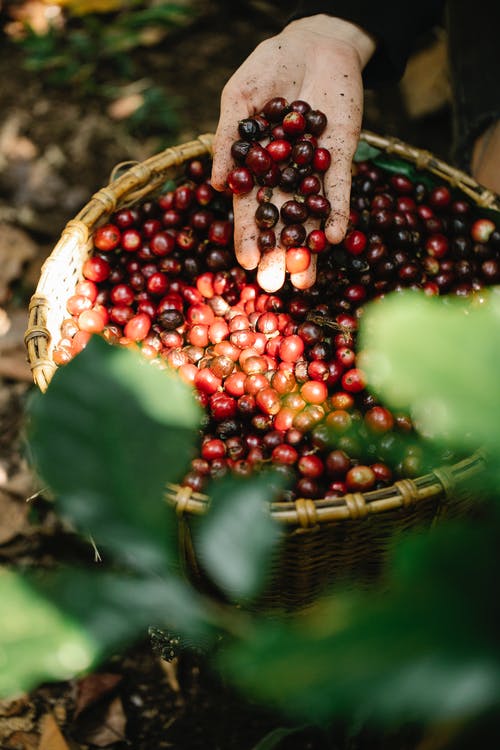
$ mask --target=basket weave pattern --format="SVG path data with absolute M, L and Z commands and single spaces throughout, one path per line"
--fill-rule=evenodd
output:
M 283 543 L 273 562 L 267 587 L 263 600 L 267 607 L 290 609 L 312 603 L 326 584 L 353 574 L 358 581 L 370 580 L 379 573 L 384 561 L 390 539 L 417 525 L 429 526 L 443 517 L 462 513 L 474 502 L 468 481 L 482 470 L 484 461 L 479 452 L 452 466 L 442 467 L 415 479 L 403 479 L 384 489 L 346 495 L 340 498 L 316 500 L 305 499 L 271 504 L 271 513 L 282 529 Z M 206 133 L 195 140 L 167 150 L 129 169 L 95 194 L 74 219 L 66 225 L 59 241 L 44 264 L 38 285 L 29 306 L 29 322 L 25 340 L 34 381 L 44 392 L 57 368 L 52 359 L 53 344 L 58 340 L 61 323 L 67 315 L 65 305 L 82 276 L 81 269 L 92 250 L 92 233 L 118 209 L 131 206 L 158 193 L 167 180 L 182 177 L 184 162 L 211 154 L 212 136 Z M 420 169 L 427 170 L 461 191 L 479 207 L 500 210 L 500 200 L 494 193 L 479 186 L 471 177 L 451 167 L 428 152 L 411 147 L 396 139 L 363 132 L 361 138 L 370 145 L 413 163 Z M 187 572 L 196 579 L 200 574 L 192 544 L 189 521 L 192 517 L 206 512 L 209 504 L 207 497 L 188 488 L 170 484 L 166 492 L 167 501 L 176 507 L 182 551 Z

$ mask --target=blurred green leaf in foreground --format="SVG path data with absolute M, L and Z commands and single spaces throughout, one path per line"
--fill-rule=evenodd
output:
M 391 296 L 367 307 L 360 336 L 361 361 L 372 387 L 390 407 L 409 407 L 419 429 L 424 435 L 462 449 L 477 449 L 480 445 L 491 451 L 496 460 L 492 462 L 500 465 L 500 390 L 498 383 L 500 368 L 500 295 L 495 292 L 485 293 L 486 301 L 476 307 L 469 302 L 456 299 L 429 298 L 420 293 L 410 292 Z
M 160 569 L 175 562 L 175 548 L 168 544 L 176 533 L 176 515 L 167 512 L 162 498 L 166 483 L 179 481 L 193 454 L 201 413 L 192 396 L 191 390 L 176 376 L 149 366 L 145 360 L 129 351 L 108 345 L 100 337 L 93 337 L 82 357 L 57 371 L 46 394 L 35 394 L 31 407 L 31 443 L 39 472 L 57 496 L 60 511 L 71 519 L 76 528 L 91 533 L 97 544 L 111 550 L 117 557 L 138 567 Z

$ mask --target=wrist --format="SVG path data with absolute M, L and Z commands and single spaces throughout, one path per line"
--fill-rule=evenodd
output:
M 356 51 L 360 61 L 361 70 L 364 68 L 376 50 L 376 41 L 374 37 L 358 25 L 340 18 L 323 14 L 319 14 L 312 16 L 306 17 L 290 22 L 281 33 L 309 33 L 316 34 L 329 39 L 333 42 L 340 42 L 349 45 Z

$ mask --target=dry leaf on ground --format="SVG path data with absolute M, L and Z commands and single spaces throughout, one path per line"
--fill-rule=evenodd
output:
M 39 744 L 39 738 L 38 734 L 32 732 L 16 731 L 5 740 L 3 747 L 7 750 L 18 750 L 22 747 L 22 750 L 38 750 Z
M 38 750 L 70 750 L 52 714 L 47 712 L 42 718 L 40 722 L 41 734 Z
M 117 696 L 109 705 L 105 714 L 90 727 L 86 731 L 82 738 L 84 742 L 99 747 L 106 747 L 124 740 L 127 720 L 121 699 Z M 56 750 L 55 748 L 50 750 Z
M 87 676 L 78 681 L 75 710 L 72 718 L 76 718 L 89 707 L 93 705 L 106 696 L 117 686 L 122 679 L 122 675 L 110 673 L 95 673 Z

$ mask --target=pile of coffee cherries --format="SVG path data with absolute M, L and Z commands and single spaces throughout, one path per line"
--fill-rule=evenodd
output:
M 366 301 L 410 287 L 429 295 L 459 295 L 476 301 L 488 296 L 483 287 L 500 282 L 500 232 L 491 218 L 480 215 L 474 204 L 442 183 L 431 186 L 365 162 L 356 164 L 353 179 L 349 228 L 343 243 L 320 254 L 315 285 L 299 293 L 288 280 L 278 294 L 267 294 L 257 285 L 254 274 L 236 265 L 233 244 L 232 194 L 215 192 L 209 181 L 210 163 L 197 158 L 186 164 L 184 180 L 160 197 L 117 212 L 94 233 L 94 251 L 82 266 L 83 277 L 67 302 L 67 313 L 52 358 L 61 366 L 83 349 L 92 334 L 100 334 L 111 343 L 136 349 L 154 366 L 173 369 L 189 384 L 206 413 L 199 444 L 199 453 L 181 482 L 197 491 L 205 490 L 210 479 L 230 472 L 243 477 L 271 464 L 291 477 L 291 488 L 283 498 L 337 498 L 348 492 L 383 488 L 399 478 L 417 476 L 431 467 L 408 415 L 391 411 L 369 394 L 364 373 L 357 364 L 356 334 Z M 442 454 L 440 461 L 454 460 L 452 454 Z
M 323 176 L 331 163 L 331 153 L 317 143 L 327 124 L 327 118 L 323 112 L 314 109 L 305 101 L 297 100 L 289 104 L 283 97 L 275 97 L 265 104 L 261 113 L 240 121 L 238 129 L 240 138 L 232 144 L 231 154 L 237 166 L 229 173 L 227 183 L 231 192 L 236 195 L 248 194 L 257 185 L 255 221 L 258 230 L 257 244 L 262 254 L 278 246 L 286 248 L 286 270 L 291 274 L 303 272 L 309 267 L 312 253 L 322 253 L 328 246 L 324 232 L 318 226 L 307 230 L 304 224 L 309 218 L 321 224 L 330 212 L 330 203 L 323 193 Z M 278 188 L 281 194 L 291 194 L 279 207 L 272 202 L 274 188 Z M 283 226 L 278 237 L 275 229 L 280 220 Z

